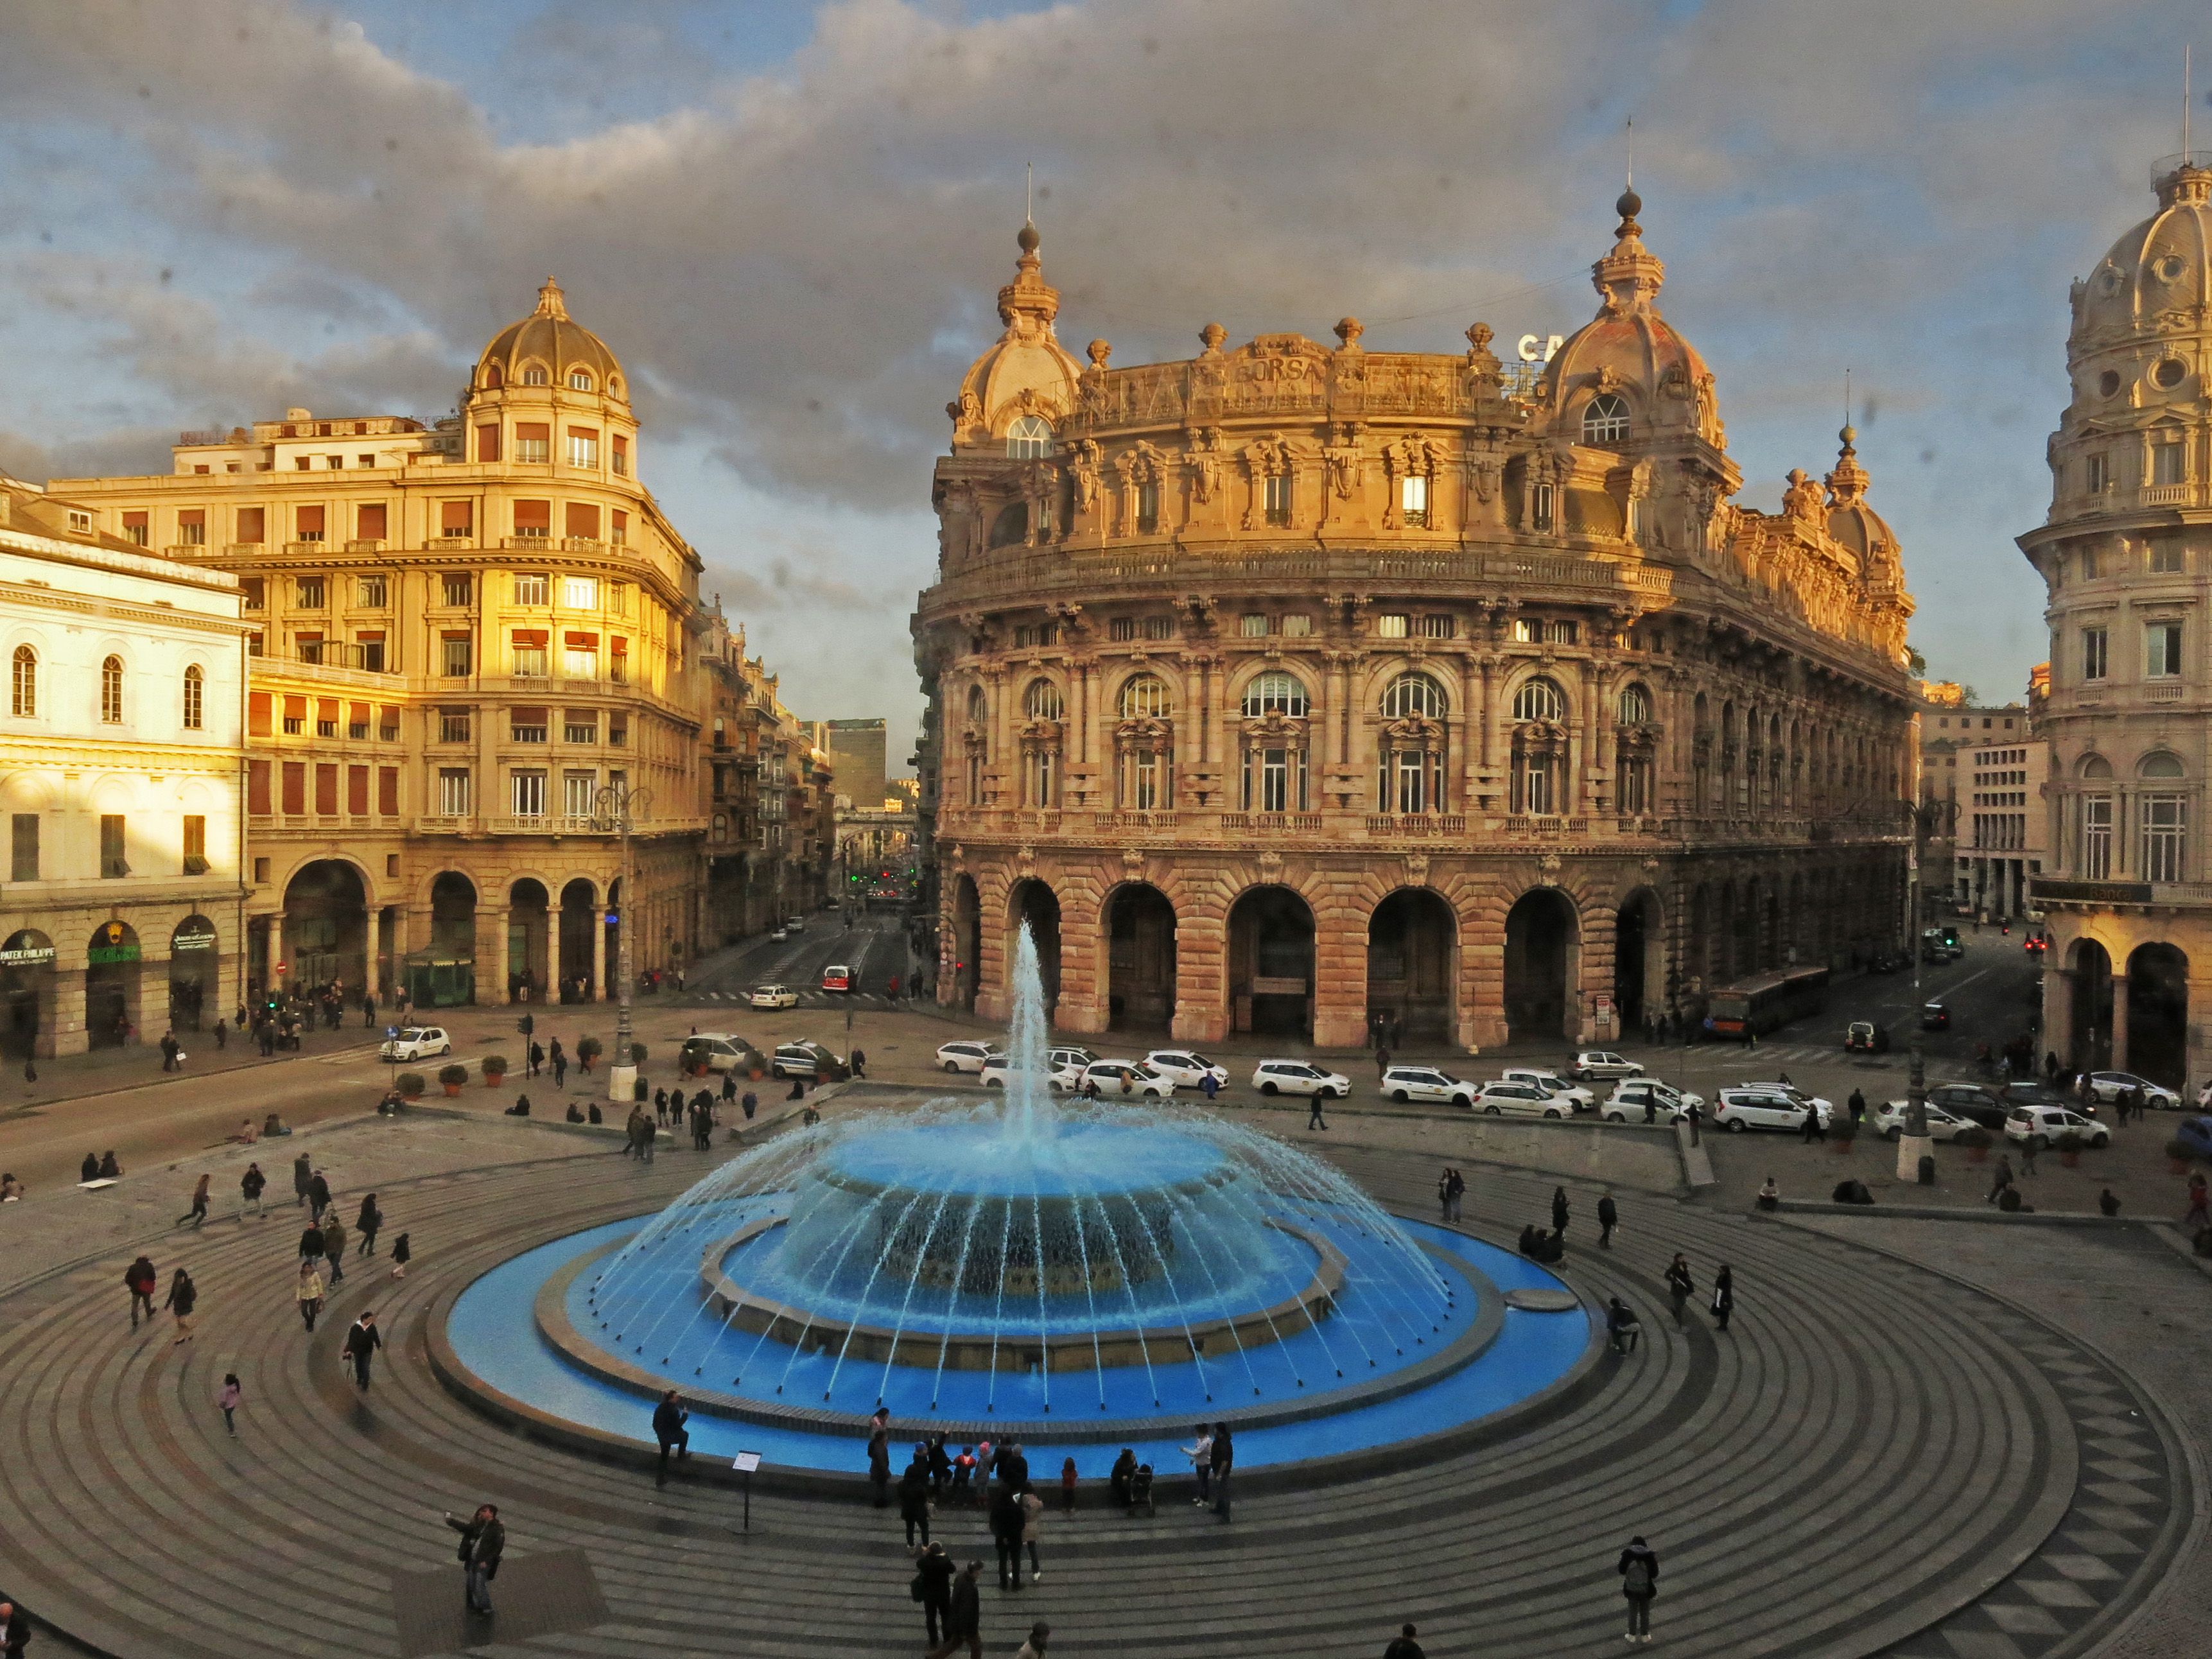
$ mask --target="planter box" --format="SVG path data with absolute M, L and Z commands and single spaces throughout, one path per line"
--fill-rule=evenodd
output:
M 441 1085 L 446 1096 L 449 1097 L 456 1097 L 461 1093 L 461 1085 L 457 1084 L 446 1084 Z

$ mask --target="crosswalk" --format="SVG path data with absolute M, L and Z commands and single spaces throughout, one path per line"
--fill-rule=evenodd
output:
M 833 994 L 815 990 L 799 991 L 797 1006 L 803 1008 L 834 1008 L 859 1007 L 878 1010 L 911 1007 L 916 1006 L 904 997 L 895 1000 L 883 994 L 866 992 Z M 747 992 L 711 990 L 693 994 L 700 1000 L 750 1007 Z

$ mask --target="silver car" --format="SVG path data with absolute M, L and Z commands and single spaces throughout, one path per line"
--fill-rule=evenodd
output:
M 1586 1082 L 1600 1079 L 1616 1079 L 1640 1077 L 1644 1073 L 1643 1066 L 1611 1051 L 1580 1051 L 1568 1072 L 1577 1081 Z

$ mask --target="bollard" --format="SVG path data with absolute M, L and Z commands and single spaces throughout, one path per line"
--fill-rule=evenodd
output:
M 1917 1182 L 1923 1186 L 1933 1186 L 1936 1182 L 1936 1163 L 1932 1155 L 1923 1154 L 1917 1162 Z

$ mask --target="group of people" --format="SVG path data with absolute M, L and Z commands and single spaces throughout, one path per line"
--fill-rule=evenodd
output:
M 1030 1478 L 1027 1456 L 1018 1442 L 964 1447 L 955 1459 L 941 1433 L 916 1443 L 898 1486 L 898 1503 L 908 1547 L 917 1553 L 910 1594 L 921 1605 L 931 1659 L 945 1659 L 964 1648 L 971 1656 L 981 1656 L 980 1579 L 985 1565 L 979 1558 L 960 1566 L 930 1532 L 932 1504 L 940 1500 L 961 1503 L 978 1480 L 988 1482 L 988 1493 L 978 1489 L 995 1547 L 1000 1589 L 1010 1593 L 1023 1589 L 1022 1560 L 1027 1557 L 1031 1583 L 1043 1576 L 1037 1540 L 1046 1504 Z M 889 1470 L 889 1411 L 879 1409 L 871 1421 L 868 1455 L 879 1507 L 886 1502 Z M 1034 1659 L 1046 1652 L 1050 1627 L 1038 1621 L 1021 1652 Z M 1076 1478 L 1073 1457 L 1062 1462 L 1063 1505 L 1072 1505 Z

